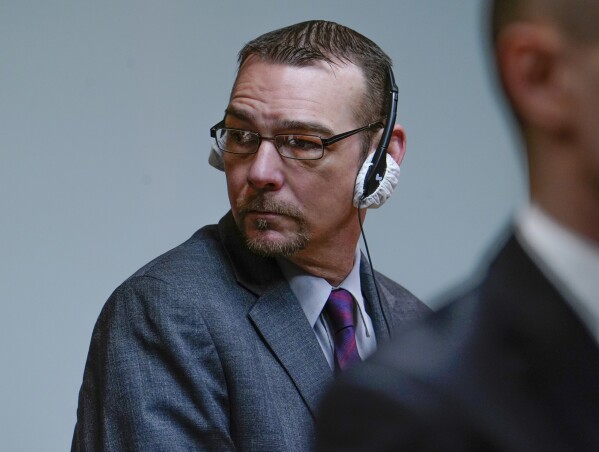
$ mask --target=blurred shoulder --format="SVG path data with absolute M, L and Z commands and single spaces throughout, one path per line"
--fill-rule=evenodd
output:
M 422 381 L 435 380 L 436 376 L 446 374 L 447 370 L 454 366 L 456 357 L 463 357 L 465 352 L 470 346 L 474 337 L 478 335 L 475 319 L 478 317 L 480 286 L 477 286 L 453 298 L 435 312 L 430 313 L 407 327 L 389 343 L 383 344 L 379 350 L 363 367 L 365 374 L 390 372 L 410 376 Z

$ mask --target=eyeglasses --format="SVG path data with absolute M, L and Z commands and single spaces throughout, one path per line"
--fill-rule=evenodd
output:
M 375 122 L 362 127 L 327 138 L 323 138 L 319 136 L 306 134 L 278 134 L 272 137 L 266 137 L 251 131 L 224 127 L 226 121 L 222 120 L 210 129 L 210 135 L 214 138 L 219 149 L 225 152 L 244 155 L 257 153 L 262 140 L 268 140 L 273 142 L 279 154 L 283 157 L 299 160 L 318 160 L 324 155 L 324 148 L 360 132 L 371 129 L 383 127 L 382 122 Z

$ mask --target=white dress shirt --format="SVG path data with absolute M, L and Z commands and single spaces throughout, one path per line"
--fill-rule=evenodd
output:
M 289 283 L 292 291 L 298 300 L 310 324 L 313 328 L 319 343 L 331 368 L 334 369 L 334 348 L 333 335 L 328 318 L 322 312 L 332 289 L 342 288 L 351 293 L 357 305 L 354 321 L 357 346 L 359 354 L 363 360 L 375 351 L 377 345 L 371 318 L 366 313 L 364 301 L 361 290 L 360 275 L 360 267 L 361 253 L 358 246 L 355 255 L 353 268 L 346 278 L 336 287 L 332 287 L 325 279 L 309 274 L 285 259 L 277 259 L 285 277 Z
M 528 253 L 566 300 L 599 343 L 599 245 L 581 236 L 559 224 L 536 205 L 527 206 L 520 214 L 517 223 L 517 235 L 520 242 Z

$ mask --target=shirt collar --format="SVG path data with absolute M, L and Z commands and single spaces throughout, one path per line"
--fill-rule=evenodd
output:
M 532 257 L 537 257 L 537 263 L 572 307 L 591 330 L 598 339 L 599 337 L 599 285 L 599 246 L 559 224 L 542 210 L 538 205 L 529 205 L 519 215 L 517 223 L 517 234 L 521 243 L 532 252 Z
M 353 267 L 347 276 L 337 287 L 333 287 L 324 279 L 310 274 L 301 269 L 287 259 L 279 258 L 277 260 L 284 275 L 289 284 L 292 291 L 298 300 L 312 328 L 318 319 L 330 294 L 331 290 L 339 288 L 343 288 L 351 293 L 363 313 L 364 307 L 364 302 L 361 290 L 360 273 L 361 252 L 358 245 L 355 252 Z

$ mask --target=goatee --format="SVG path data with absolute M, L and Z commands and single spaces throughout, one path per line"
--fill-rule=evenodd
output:
M 249 250 L 256 254 L 266 257 L 289 256 L 305 248 L 309 240 L 309 235 L 307 229 L 305 218 L 300 210 L 291 204 L 266 198 L 263 194 L 247 199 L 242 199 L 237 202 L 238 213 L 239 217 L 239 227 Z M 271 227 L 266 219 L 262 218 L 258 218 L 254 225 L 258 233 L 251 237 L 247 235 L 245 218 L 251 212 L 253 213 L 258 212 L 271 213 L 285 216 L 293 220 L 296 225 L 296 231 L 287 231 L 290 237 L 277 240 L 269 238 L 267 234 Z

